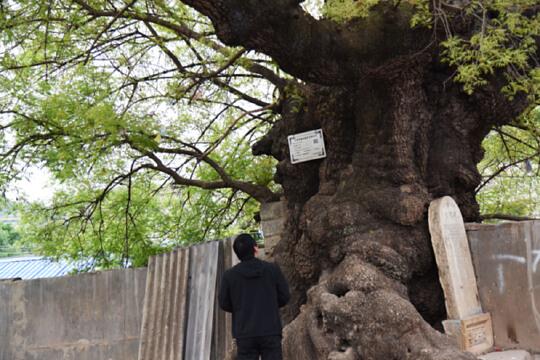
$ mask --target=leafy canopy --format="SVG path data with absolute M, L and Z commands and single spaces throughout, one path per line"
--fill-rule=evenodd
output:
M 463 84 L 464 90 L 470 94 L 478 87 L 487 84 L 487 78 L 498 71 L 503 71 L 509 84 L 503 90 L 511 97 L 520 92 L 528 93 L 534 103 L 540 101 L 540 70 L 536 56 L 538 44 L 536 39 L 540 36 L 540 13 L 532 11 L 538 6 L 538 0 L 476 0 L 456 1 L 406 0 L 414 13 L 411 17 L 411 26 L 426 26 L 437 31 L 444 30 L 445 38 L 442 42 L 442 60 L 456 68 L 455 80 Z M 330 0 L 325 2 L 321 12 L 338 23 L 369 16 L 372 9 L 385 0 Z M 468 17 L 474 24 L 474 31 L 464 33 L 452 26 L 456 18 Z M 403 1 L 394 1 L 396 6 Z
M 507 214 L 528 217 L 532 216 L 536 217 L 540 216 L 540 135 L 537 130 L 530 131 L 530 129 L 540 129 L 540 108 L 536 108 L 524 121 L 524 127 L 506 126 L 494 129 L 484 140 L 483 145 L 486 152 L 484 158 L 478 166 L 484 180 L 479 187 L 477 196 L 481 207 L 481 214 Z
M 100 267 L 143 265 L 147 256 L 176 245 L 226 236 L 238 230 L 251 231 L 256 229 L 255 216 L 258 202 L 279 199 L 279 189 L 272 179 L 275 162 L 271 159 L 251 156 L 250 147 L 267 132 L 277 119 L 282 100 L 296 83 L 265 56 L 237 48 L 227 47 L 219 41 L 209 20 L 179 1 L 21 0 L 0 2 L 0 184 L 4 188 L 34 166 L 48 168 L 59 187 L 51 203 L 32 203 L 23 213 L 23 241 L 48 256 L 94 259 Z M 468 93 L 484 84 L 490 74 L 503 70 L 509 81 L 505 90 L 510 97 L 524 91 L 537 101 L 540 83 L 534 38 L 539 35 L 539 16 L 527 14 L 527 9 L 537 5 L 535 0 L 448 1 L 404 0 L 411 12 L 411 26 L 424 26 L 442 34 L 443 60 L 456 68 L 456 78 Z M 383 0 L 313 0 L 303 4 L 320 16 L 342 22 L 368 16 Z M 464 14 L 475 21 L 477 30 L 463 33 L 448 25 Z M 494 135 L 486 145 L 500 154 L 500 144 Z M 490 160 L 486 160 L 487 173 L 497 171 Z M 490 200 L 485 191 L 495 188 L 491 184 L 482 190 L 487 204 Z
M 0 166 L 3 186 L 21 177 L 26 168 L 37 166 L 48 168 L 59 186 L 52 202 L 31 204 L 23 213 L 23 241 L 37 252 L 56 257 L 93 258 L 100 267 L 144 264 L 148 255 L 179 245 L 226 236 L 234 231 L 256 231 L 257 201 L 274 197 L 275 185 L 272 180 L 274 161 L 268 158 L 254 158 L 249 147 L 266 133 L 275 120 L 273 82 L 281 79 L 273 64 L 260 56 L 223 46 L 215 37 L 209 21 L 178 2 L 146 2 L 25 1 L 3 3 L 0 13 L 0 113 L 2 144 Z

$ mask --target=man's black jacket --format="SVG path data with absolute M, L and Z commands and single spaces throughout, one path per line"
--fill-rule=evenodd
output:
M 281 271 L 277 265 L 254 258 L 250 258 L 236 265 L 224 273 L 218 297 L 220 307 L 224 310 L 232 313 L 232 330 L 234 338 L 241 338 L 261 336 L 281 335 L 282 329 L 279 308 L 285 305 L 289 300 L 290 296 L 287 283 Z

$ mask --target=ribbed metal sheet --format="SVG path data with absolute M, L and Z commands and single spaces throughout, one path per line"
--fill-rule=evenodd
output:
M 178 249 L 171 253 L 151 257 L 149 260 L 139 350 L 139 360 L 223 360 L 232 347 L 231 316 L 218 309 L 217 300 L 217 293 L 223 272 L 238 261 L 232 250 L 232 239 L 221 242 L 214 241 L 194 246 L 187 249 Z
M 212 347 L 211 360 L 222 360 L 231 352 L 233 347 L 232 334 L 232 318 L 231 314 L 225 312 L 220 309 L 217 299 L 217 291 L 216 296 L 214 315 L 214 324 L 212 342 Z M 237 264 L 239 260 L 234 253 L 232 246 L 233 242 L 233 239 L 227 239 L 222 242 L 222 246 L 220 246 L 216 289 L 220 288 L 222 276 L 225 270 Z
M 221 242 L 210 242 L 183 249 L 178 249 L 171 253 L 151 257 L 149 261 L 138 360 L 223 360 L 232 347 L 231 316 L 218 309 L 217 293 L 223 272 L 238 261 L 232 250 L 232 239 Z
M 186 308 L 189 267 L 189 249 L 177 249 L 171 253 L 154 256 L 149 259 L 140 341 L 138 360 L 182 360 L 184 344 L 186 321 Z
M 12 279 L 16 278 L 27 279 L 46 278 L 62 276 L 66 275 L 80 267 L 73 263 L 69 263 L 64 261 L 56 262 L 50 260 L 42 257 L 30 256 L 25 257 L 19 257 L 3 259 L 0 259 L 0 279 Z
M 190 272 L 188 322 L 187 324 L 185 346 L 185 359 L 194 360 L 210 360 L 213 329 L 214 312 L 216 295 L 217 275 L 220 242 L 216 241 L 190 247 Z

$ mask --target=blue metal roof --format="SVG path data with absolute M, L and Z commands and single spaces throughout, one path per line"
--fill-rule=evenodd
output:
M 46 258 L 37 256 L 20 256 L 22 257 L 0 258 L 0 279 L 13 279 L 17 278 L 24 279 L 30 279 L 56 277 L 67 275 L 80 267 L 73 263 L 69 263 L 64 261 L 56 262 Z

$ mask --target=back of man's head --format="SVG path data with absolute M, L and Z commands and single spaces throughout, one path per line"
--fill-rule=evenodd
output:
M 253 257 L 255 252 L 255 247 L 257 246 L 256 242 L 252 236 L 248 234 L 243 233 L 243 234 L 238 235 L 234 241 L 233 245 L 233 249 L 238 258 L 242 261 L 249 259 Z

